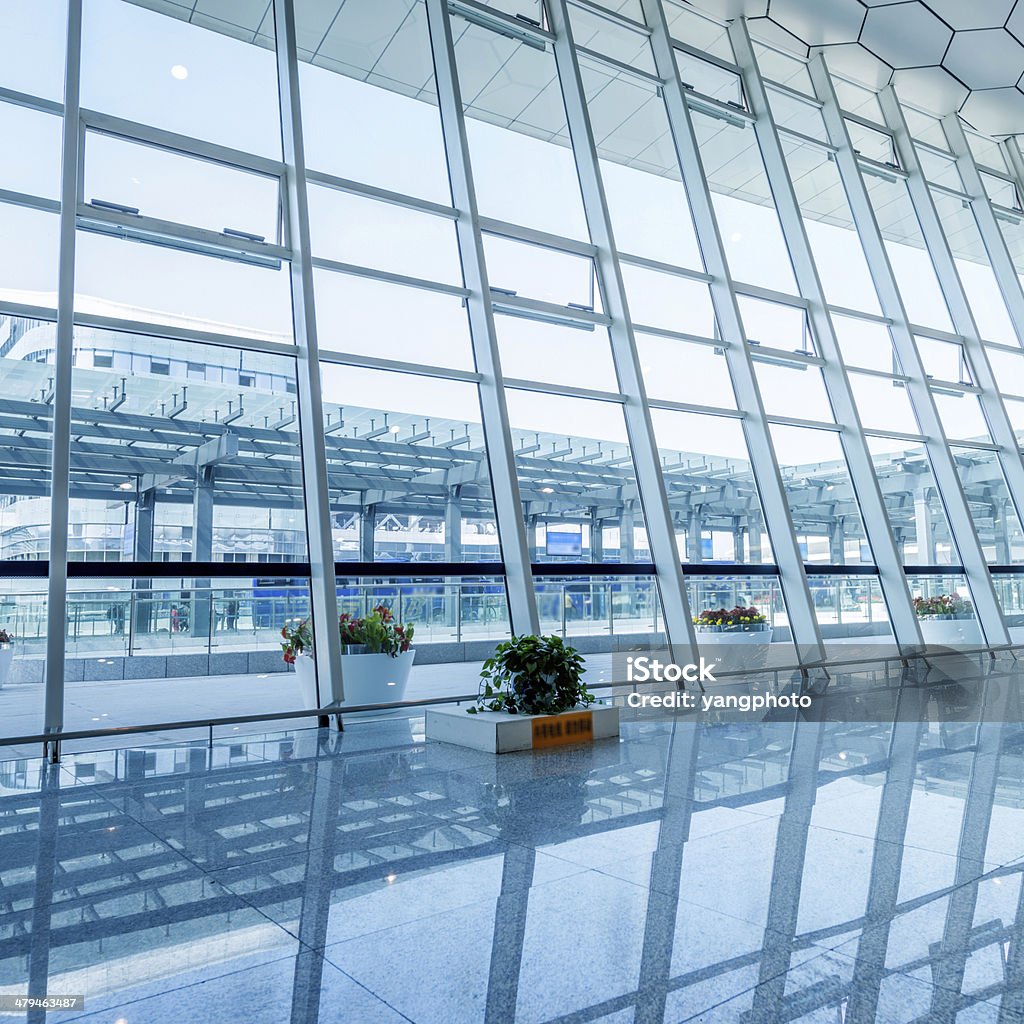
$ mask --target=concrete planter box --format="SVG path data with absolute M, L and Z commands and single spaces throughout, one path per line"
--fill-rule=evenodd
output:
M 984 644 L 979 623 L 974 616 L 958 618 L 950 616 L 923 616 L 919 620 L 923 638 L 927 646 L 948 647 L 976 647 Z
M 0 647 L 0 688 L 6 683 L 9 675 L 14 655 L 14 650 L 13 645 L 3 643 Z
M 619 707 L 594 705 L 557 715 L 528 715 L 486 711 L 470 714 L 465 707 L 425 709 L 425 727 L 427 739 L 445 742 L 497 754 L 579 743 L 588 743 L 594 740 L 613 738 L 619 736 Z
M 758 669 L 765 667 L 773 633 L 772 628 L 754 629 L 733 629 L 722 627 L 695 626 L 698 648 L 710 658 L 716 661 L 719 669 L 723 671 L 737 671 Z
M 386 654 L 342 654 L 342 673 L 345 697 L 341 707 L 396 702 L 404 700 L 410 674 L 415 657 L 415 649 L 392 657 Z M 316 695 L 315 669 L 312 657 L 303 655 L 297 658 L 295 664 L 295 676 L 304 709 L 319 707 Z M 325 703 L 330 703 L 330 694 L 324 692 Z

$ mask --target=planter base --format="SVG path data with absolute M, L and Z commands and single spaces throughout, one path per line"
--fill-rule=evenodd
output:
M 595 740 L 617 737 L 619 733 L 619 707 L 593 704 L 590 708 L 554 715 L 513 715 L 502 712 L 483 711 L 470 715 L 465 707 L 430 709 L 425 712 L 426 739 L 446 742 L 496 754 L 580 743 L 589 743 Z

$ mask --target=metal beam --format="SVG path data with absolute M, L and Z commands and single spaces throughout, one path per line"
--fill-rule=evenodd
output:
M 528 545 L 501 368 L 472 171 L 447 0 L 425 0 L 443 134 L 454 203 L 459 212 L 456 228 L 465 285 L 469 290 L 466 303 L 476 369 L 482 376 L 479 386 L 482 420 L 494 497 L 495 513 L 506 570 L 506 588 L 513 634 L 537 634 L 540 630 Z
M 612 357 L 621 393 L 625 396 L 623 411 L 650 548 L 656 571 L 668 644 L 677 662 L 696 661 L 696 638 L 657 446 L 627 302 L 625 285 L 618 259 L 599 162 L 565 0 L 549 0 L 548 9 L 550 25 L 555 37 L 553 46 L 590 236 L 596 247 L 595 266 L 602 289 L 602 296 L 611 320 L 608 330 Z
M 45 676 L 44 732 L 59 732 L 63 726 L 68 536 L 69 531 L 71 418 L 74 330 L 76 211 L 82 153 L 80 114 L 80 79 L 82 23 L 82 0 L 68 0 L 61 177 L 61 211 L 59 223 L 58 311 L 53 371 L 53 395 L 52 446 L 49 515 L 50 535 Z
M 944 435 L 942 424 L 874 211 L 823 56 L 819 54 L 812 58 L 809 67 L 818 97 L 829 140 L 836 148 L 835 160 L 883 314 L 888 320 L 893 346 L 906 380 L 905 385 L 925 440 L 924 444 L 957 550 L 965 569 L 987 642 L 992 647 L 1008 645 L 1010 639 L 955 463 Z
M 320 705 L 344 700 L 327 463 L 324 441 L 324 417 L 314 301 L 310 235 L 293 0 L 274 0 L 273 7 L 276 34 L 278 85 L 285 164 L 285 191 L 284 218 L 292 250 L 291 275 L 293 326 L 298 353 L 297 383 L 302 472 L 304 485 L 307 540 L 311 568 L 310 595 L 313 613 L 314 651 Z
M 820 665 L 827 657 L 809 589 L 785 489 L 775 454 L 738 305 L 685 92 L 682 86 L 662 7 L 658 0 L 642 0 L 646 19 L 652 30 L 651 43 L 657 68 L 664 83 L 662 90 L 675 150 L 705 266 L 712 279 L 710 293 L 738 406 L 747 414 L 741 421 L 764 517 L 769 527 L 799 663 L 806 668 Z
M 837 422 L 842 426 L 840 439 L 867 538 L 879 572 L 879 578 L 899 652 L 916 653 L 924 645 L 902 564 L 852 390 L 790 173 L 753 48 L 742 22 L 732 30 L 735 53 L 740 64 L 745 94 L 755 119 L 754 128 L 798 287 L 806 302 L 806 314 L 817 349 L 822 357 L 821 372 Z M 845 560 L 841 539 L 832 561 L 841 565 Z

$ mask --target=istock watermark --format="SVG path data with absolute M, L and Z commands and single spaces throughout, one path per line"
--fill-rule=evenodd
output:
M 700 683 L 717 681 L 713 671 L 716 665 L 708 663 L 702 656 L 698 663 L 678 664 L 672 661 L 664 662 L 658 658 L 645 655 L 626 657 L 626 682 L 635 683 Z

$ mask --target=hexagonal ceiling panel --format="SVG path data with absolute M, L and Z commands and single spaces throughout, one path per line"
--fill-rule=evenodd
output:
M 965 121 L 981 132 L 999 136 L 1024 133 L 1024 0 L 767 0 L 767 7 L 742 0 L 688 0 L 696 6 L 725 19 L 747 12 L 753 36 L 802 54 L 819 46 L 835 71 L 875 90 L 891 81 L 906 101 L 940 116 L 958 110 Z

